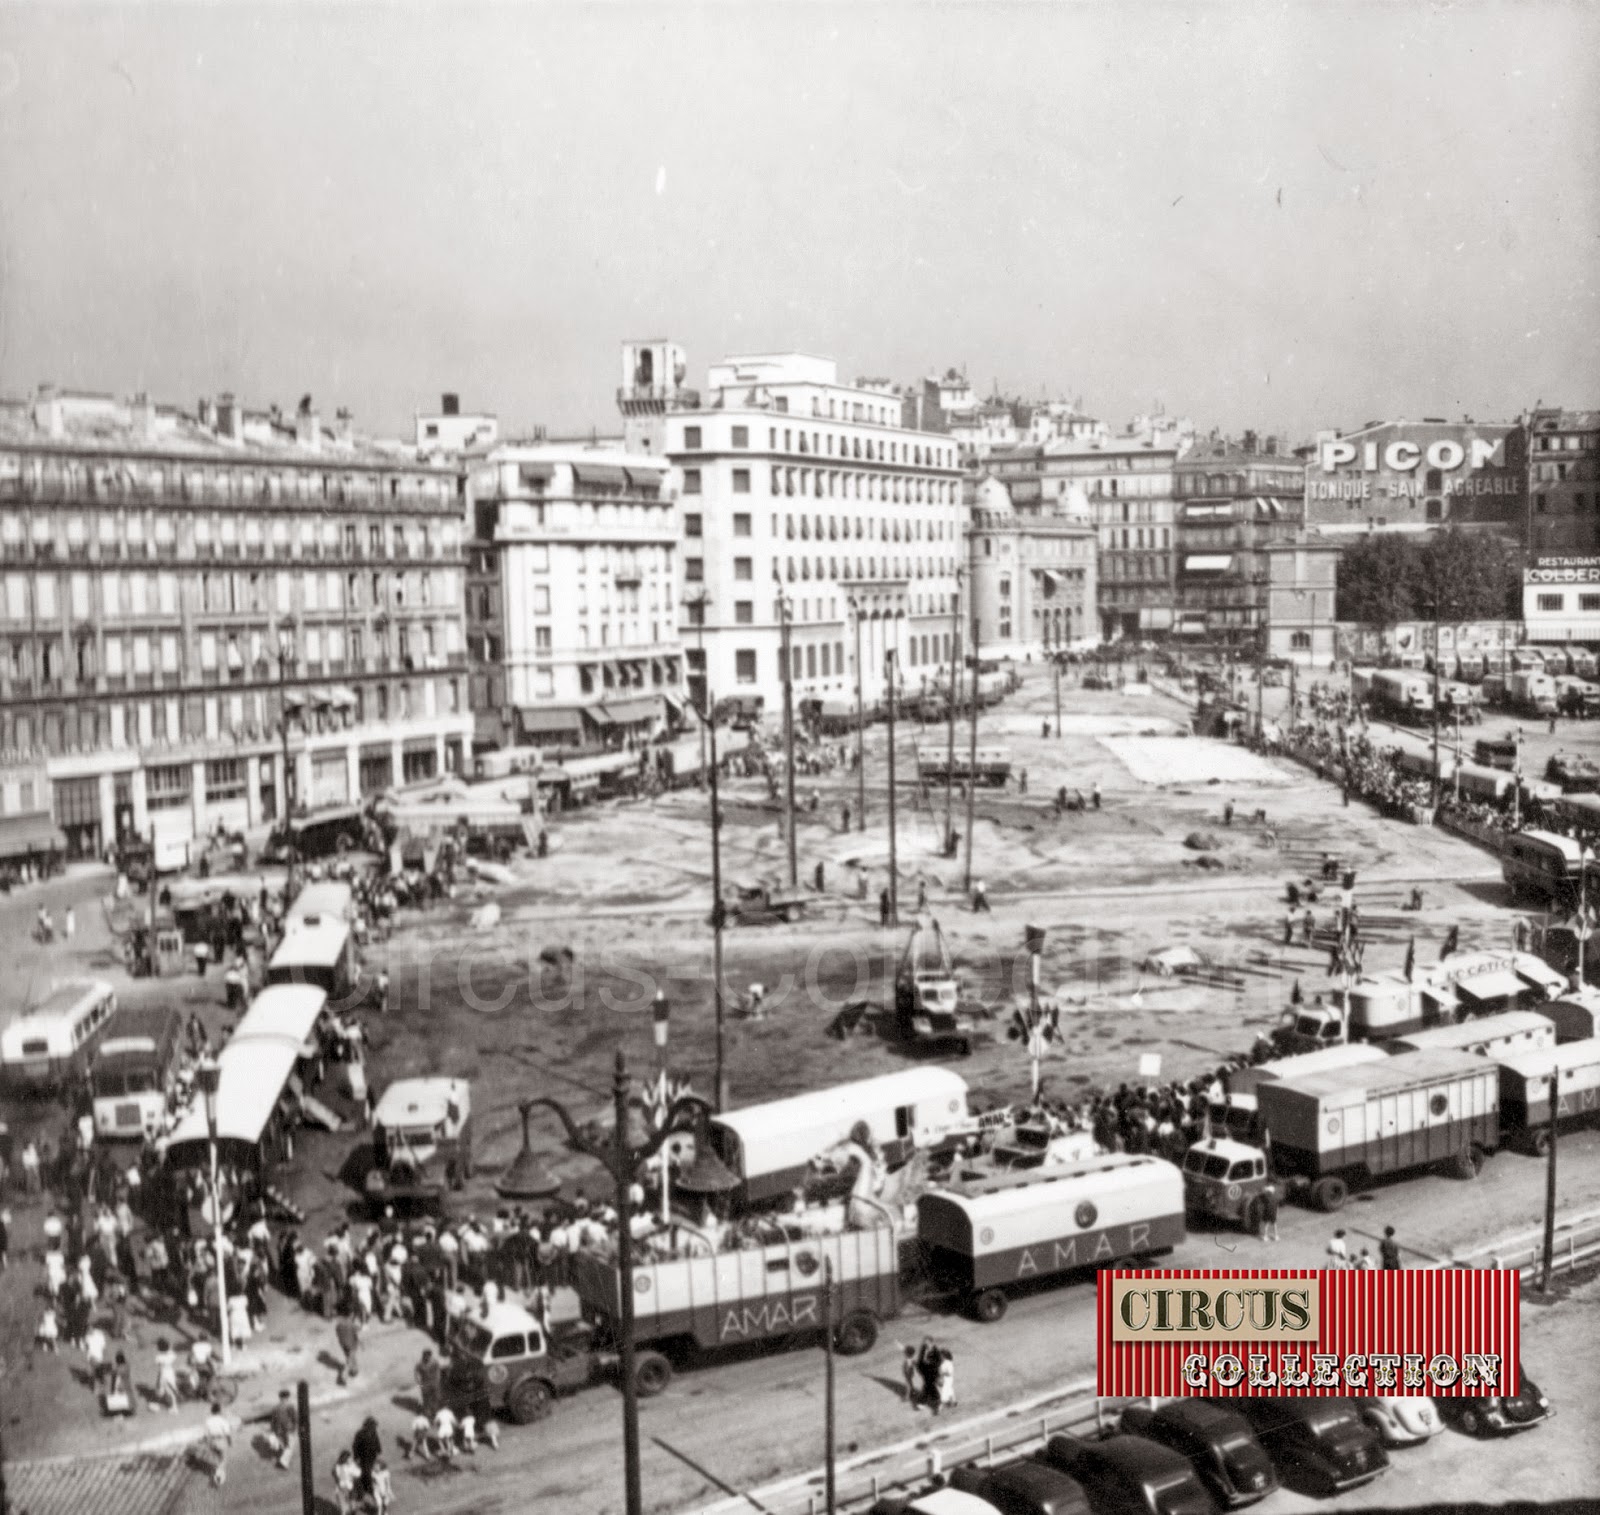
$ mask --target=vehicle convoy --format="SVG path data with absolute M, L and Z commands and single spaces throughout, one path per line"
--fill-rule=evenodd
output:
M 1416 723 L 1431 717 L 1434 707 L 1432 679 L 1421 672 L 1404 669 L 1380 669 L 1371 674 L 1368 696 L 1375 716 L 1404 723 Z
M 1381 1061 L 1388 1055 L 1384 1049 L 1371 1043 L 1348 1042 L 1300 1053 L 1229 1071 L 1224 1080 L 1225 1088 L 1223 1100 L 1210 1106 L 1208 1112 L 1213 1127 L 1244 1142 L 1257 1137 L 1258 1088 L 1260 1084 L 1324 1070 Z
M 1554 1048 L 1556 1041 L 1555 1023 L 1547 1016 L 1535 1010 L 1520 1010 L 1475 1017 L 1460 1023 L 1423 1030 L 1376 1044 L 1391 1055 L 1428 1050 L 1459 1050 L 1499 1059 L 1509 1053 Z
M 754 1249 L 700 1255 L 637 1263 L 633 1269 L 635 1386 L 642 1396 L 658 1394 L 671 1382 L 674 1361 L 699 1352 L 764 1341 L 816 1341 L 825 1327 L 824 1259 L 832 1266 L 834 1346 L 846 1356 L 867 1352 L 876 1342 L 880 1323 L 897 1315 L 901 1305 L 898 1231 L 884 1213 L 884 1224 L 826 1235 L 807 1235 Z M 617 1365 L 618 1271 L 615 1261 L 587 1251 L 571 1254 L 569 1281 L 580 1299 L 584 1329 L 552 1340 L 532 1316 L 518 1306 L 502 1304 L 485 1317 L 464 1316 L 455 1329 L 445 1384 L 447 1399 L 464 1413 L 502 1413 L 521 1424 L 547 1415 L 555 1398 L 598 1380 Z
M 1016 1174 L 928 1189 L 918 1200 L 918 1234 L 922 1263 L 935 1286 L 956 1296 L 981 1321 L 992 1322 L 1004 1317 L 1012 1290 L 1090 1267 L 1168 1252 L 1186 1237 L 1183 1175 L 1177 1167 L 1156 1157 L 1109 1153 L 1069 1167 L 1047 1167 Z
M 397 1080 L 384 1091 L 373 1112 L 373 1164 L 366 1175 L 365 1192 L 374 1210 L 387 1206 L 442 1210 L 447 1192 L 460 1190 L 473 1173 L 472 1119 L 470 1085 L 464 1079 L 426 1077 Z
M 1161 1444 L 1185 1459 L 1221 1509 L 1235 1509 L 1257 1502 L 1278 1488 L 1278 1478 L 1270 1459 L 1247 1422 L 1235 1410 L 1197 1398 L 1179 1398 L 1155 1406 L 1131 1405 L 1120 1414 L 1120 1429 Z
M 1545 717 L 1560 713 L 1554 679 L 1541 669 L 1511 672 L 1506 682 L 1506 696 L 1512 708 L 1526 714 Z
M 736 886 L 726 892 L 723 904 L 725 922 L 732 924 L 762 924 L 781 920 L 791 924 L 799 922 L 807 912 L 808 898 L 803 890 L 792 890 L 764 883 Z
M 926 926 L 920 921 L 913 928 L 895 973 L 893 1024 L 897 1040 L 934 1049 L 943 1048 L 964 1057 L 972 1053 L 977 1030 L 971 1017 L 959 1011 L 959 983 L 938 921 L 928 917 Z
M 1332 1495 L 1372 1481 L 1389 1468 L 1389 1459 L 1376 1433 L 1365 1424 L 1355 1406 L 1339 1398 L 1240 1397 L 1209 1400 L 1241 1415 L 1250 1425 L 1289 1489 L 1317 1495 Z
M 1569 717 L 1586 719 L 1600 716 L 1600 686 L 1584 676 L 1557 676 L 1554 680 L 1558 705 L 1562 714 Z

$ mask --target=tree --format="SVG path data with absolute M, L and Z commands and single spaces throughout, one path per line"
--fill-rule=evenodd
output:
M 1415 616 L 1418 557 L 1416 546 L 1408 536 L 1395 533 L 1373 533 L 1359 539 L 1341 556 L 1338 567 L 1336 611 L 1337 619 L 1385 628 Z
M 1421 547 L 1418 580 L 1420 614 L 1446 623 L 1520 618 L 1521 571 L 1518 553 L 1509 543 L 1493 535 L 1464 532 L 1453 526 L 1431 536 Z

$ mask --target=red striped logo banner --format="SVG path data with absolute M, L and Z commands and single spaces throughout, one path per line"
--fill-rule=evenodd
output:
M 1520 1278 L 1514 1270 L 1253 1270 L 1102 1271 L 1097 1278 L 1097 1394 L 1104 1396 L 1282 1396 L 1425 1395 L 1454 1397 L 1515 1396 L 1519 1390 Z

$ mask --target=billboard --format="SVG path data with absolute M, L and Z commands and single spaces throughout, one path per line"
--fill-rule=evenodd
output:
M 1538 555 L 1524 573 L 1524 583 L 1529 584 L 1585 584 L 1600 583 L 1600 557 L 1586 556 Z

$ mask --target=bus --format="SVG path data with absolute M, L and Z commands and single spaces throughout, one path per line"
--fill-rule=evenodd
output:
M 169 1099 L 178 1072 L 183 1017 L 171 1007 L 133 1009 L 122 1012 L 113 1031 L 102 1039 L 89 1069 L 93 1121 L 97 1138 L 103 1141 L 136 1141 L 159 1135 L 165 1124 Z
M 262 989 L 233 1033 L 229 1044 L 245 1044 L 257 1039 L 278 1040 L 285 1038 L 296 1040 L 299 1046 L 298 1065 L 307 1088 L 320 1084 L 331 1020 L 327 1009 L 328 996 L 320 987 L 307 983 L 278 983 Z
M 343 805 L 318 810 L 291 820 L 273 831 L 261 855 L 264 862 L 287 862 L 291 850 L 302 859 L 322 858 L 364 847 L 366 843 L 368 820 L 360 805 Z
M 354 990 L 358 976 L 354 941 L 350 928 L 342 921 L 330 916 L 307 915 L 289 923 L 282 941 L 268 963 L 266 985 L 310 985 L 320 989 L 334 1002 L 347 999 Z
M 347 926 L 353 926 L 357 915 L 354 891 L 349 883 L 337 879 L 308 883 L 296 895 L 285 916 L 286 927 L 309 918 L 319 916 L 343 922 Z
M 1009 781 L 1012 764 L 1008 750 L 1000 747 L 978 747 L 974 766 L 970 749 L 957 742 L 953 766 L 948 761 L 947 747 L 917 748 L 916 753 L 919 780 L 931 783 L 944 783 L 952 775 L 955 782 L 966 782 L 975 775 L 977 785 L 1000 788 Z
M 1513 897 L 1524 894 L 1565 907 L 1577 902 L 1585 866 L 1581 844 L 1571 838 L 1541 829 L 1508 834 L 1504 844 L 1502 870 L 1504 879 Z
M 1405 669 L 1382 669 L 1371 675 L 1370 696 L 1375 716 L 1405 722 L 1413 722 L 1431 715 L 1433 710 L 1433 697 L 1430 679 L 1420 673 Z
M 59 985 L 39 1004 L 10 1022 L 0 1034 L 0 1084 L 17 1091 L 53 1091 L 85 1077 L 96 1049 L 118 1007 L 113 986 L 102 980 L 72 980 Z

